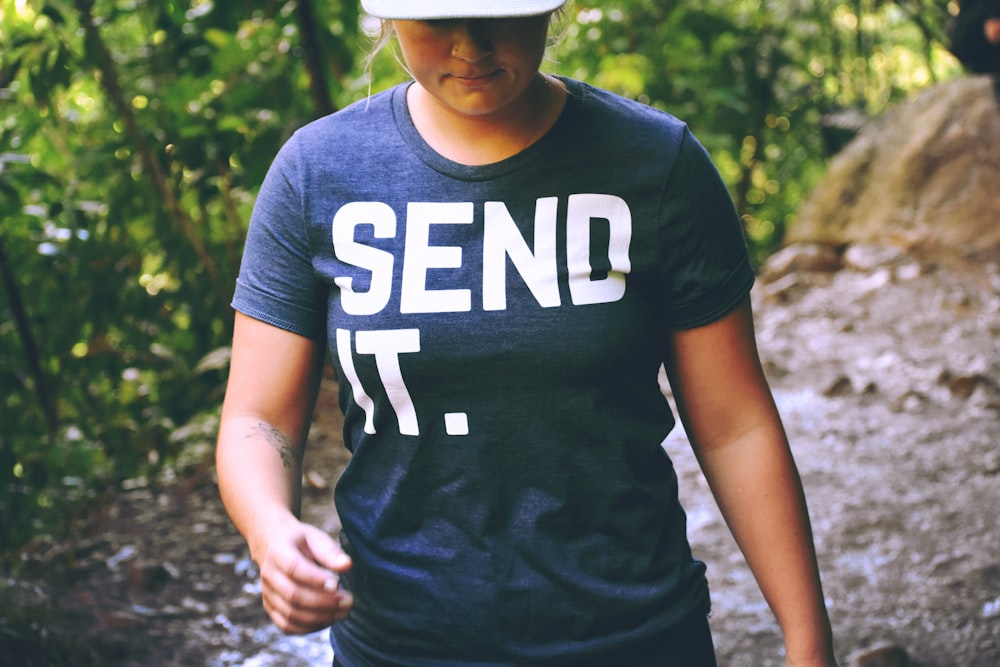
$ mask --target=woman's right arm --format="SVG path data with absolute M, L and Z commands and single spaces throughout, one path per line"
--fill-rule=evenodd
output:
M 263 606 L 275 624 L 287 634 L 303 634 L 316 631 L 346 617 L 354 601 L 349 592 L 339 590 L 337 573 L 348 570 L 352 562 L 330 535 L 299 520 L 303 453 L 322 372 L 324 349 L 320 343 L 237 313 L 235 322 L 230 373 L 222 413 L 216 456 L 220 492 L 229 516 L 248 543 L 252 557 L 261 570 Z

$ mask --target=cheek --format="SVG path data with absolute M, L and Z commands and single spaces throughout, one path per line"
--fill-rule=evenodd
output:
M 433 64 L 435 60 L 424 45 L 414 44 L 405 45 L 400 41 L 400 51 L 404 62 L 409 73 L 415 78 L 420 79 L 422 75 L 429 73 L 434 69 Z
M 513 57 L 516 53 L 517 60 L 527 63 L 540 63 L 544 56 L 548 40 L 547 19 L 544 23 L 531 25 L 511 36 L 507 42 L 509 52 Z
M 402 57 L 411 73 L 428 70 L 448 52 L 449 47 L 445 40 L 435 39 L 433 33 L 409 25 L 404 26 L 397 24 L 395 28 L 396 38 Z

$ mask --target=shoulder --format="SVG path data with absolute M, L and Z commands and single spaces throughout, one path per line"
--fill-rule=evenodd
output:
M 629 169 L 636 170 L 651 168 L 671 173 L 679 166 L 696 166 L 701 174 L 706 169 L 713 169 L 709 155 L 684 121 L 663 110 L 572 79 L 564 79 L 569 95 L 566 125 L 571 133 L 566 139 L 573 145 L 585 146 L 591 151 L 601 155 L 605 164 L 611 163 L 627 165 Z
M 334 174 L 350 173 L 361 165 L 371 165 L 387 159 L 387 155 L 398 154 L 400 149 L 393 102 L 397 92 L 404 89 L 401 85 L 362 99 L 334 113 L 310 122 L 297 129 L 280 149 L 273 164 L 293 180 L 308 180 L 314 178 L 327 178 Z
M 288 143 L 303 152 L 324 154 L 333 145 L 341 152 L 348 146 L 360 146 L 386 136 L 387 125 L 394 125 L 393 100 L 397 92 L 403 89 L 400 85 L 359 100 L 336 112 L 310 122 L 295 131 Z
M 568 91 L 569 97 L 579 110 L 579 121 L 605 128 L 601 131 L 622 136 L 634 136 L 645 137 L 649 135 L 680 141 L 688 131 L 685 123 L 668 112 L 573 79 L 563 79 Z

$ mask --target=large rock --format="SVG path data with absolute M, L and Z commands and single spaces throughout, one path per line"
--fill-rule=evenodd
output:
M 787 243 L 820 242 L 840 247 L 858 242 L 897 246 L 909 252 L 930 257 L 945 255 L 1000 259 L 1000 107 L 990 77 L 964 77 L 929 88 L 913 99 L 899 105 L 865 127 L 831 163 L 827 175 L 803 205 L 798 219 L 786 236 Z

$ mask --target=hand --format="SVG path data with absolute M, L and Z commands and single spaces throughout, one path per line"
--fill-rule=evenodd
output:
M 354 602 L 351 592 L 339 589 L 339 574 L 351 568 L 351 560 L 328 534 L 313 526 L 295 520 L 270 535 L 263 557 L 258 561 L 261 573 L 263 606 L 276 626 L 287 634 L 306 634 L 320 630 L 347 617 Z

